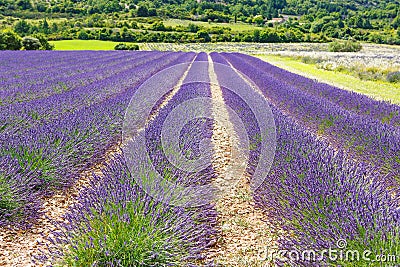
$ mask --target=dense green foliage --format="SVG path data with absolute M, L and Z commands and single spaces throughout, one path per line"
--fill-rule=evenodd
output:
M 400 72 L 398 71 L 396 72 L 392 72 L 387 75 L 387 81 L 394 83 L 396 82 L 400 82 Z
M 139 46 L 135 44 L 129 44 L 119 43 L 121 44 L 117 44 L 114 49 L 117 50 L 139 50 Z
M 377 43 L 400 44 L 400 5 L 398 0 L 378 0 L 373 2 L 361 0 L 354 1 L 346 0 L 305 0 L 229 0 L 219 1 L 173 0 L 70 0 L 58 1 L 0 0 L 0 14 L 7 17 L 2 27 L 13 27 L 14 31 L 22 36 L 37 33 L 47 34 L 52 39 L 90 39 L 120 41 L 151 42 L 206 42 L 213 41 L 292 42 L 311 41 L 324 42 L 330 39 L 352 39 Z M 264 27 L 265 30 L 240 32 L 234 30 L 229 24 L 213 27 L 206 27 L 193 23 L 189 27 L 184 25 L 166 26 L 161 22 L 167 18 L 218 23 L 223 22 L 251 24 L 255 26 Z M 53 20 L 56 18 L 68 18 L 68 20 Z
M 33 37 L 39 40 L 40 44 L 40 48 L 38 49 L 43 50 L 53 50 L 54 48 L 54 46 L 50 44 L 45 36 L 46 35 L 40 34 L 34 34 Z
M 347 41 L 345 42 L 334 42 L 330 43 L 329 47 L 329 51 L 334 52 L 357 52 L 361 50 L 362 48 L 361 44 L 357 43 L 358 42 Z
M 6 30 L 1 32 L 0 33 L 0 50 L 17 50 L 21 49 L 22 45 L 22 40 L 15 32 Z
M 39 50 L 41 45 L 38 39 L 33 37 L 27 37 L 29 36 L 22 38 L 22 43 L 26 51 L 27 50 Z
M 26 50 L 53 50 L 54 46 L 49 43 L 45 35 L 36 33 L 31 36 L 26 36 L 22 38 L 15 32 L 10 30 L 5 30 L 0 32 L 0 50 L 19 50 L 22 48 Z

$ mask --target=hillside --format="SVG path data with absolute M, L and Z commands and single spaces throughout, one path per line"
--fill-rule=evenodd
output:
M 324 42 L 334 39 L 352 39 L 377 43 L 400 44 L 400 1 L 382 0 L 371 1 L 329 0 L 318 1 L 314 0 L 235 0 L 213 1 L 191 0 L 157 0 L 153 1 L 143 0 L 36 0 L 0 0 L 0 17 L 2 28 L 11 28 L 22 36 L 38 33 L 43 33 L 53 40 L 64 39 L 91 39 L 136 42 L 222 42 L 226 41 L 237 42 L 245 41 L 250 42 Z M 169 19 L 175 19 L 175 23 L 171 25 Z M 189 27 L 185 21 L 192 22 Z M 206 22 L 207 26 L 197 22 Z M 235 25 L 248 25 L 242 27 Z

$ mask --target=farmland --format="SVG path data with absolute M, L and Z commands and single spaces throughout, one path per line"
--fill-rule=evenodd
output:
M 10 266 L 265 266 L 286 264 L 290 266 L 380 266 L 379 255 L 398 255 L 390 264 L 400 263 L 400 215 L 398 205 L 400 174 L 400 106 L 295 74 L 243 53 L 229 52 L 93 51 L 6 51 L 0 53 L 0 228 L 0 264 Z M 321 252 L 332 248 L 341 251 L 370 252 L 367 258 L 328 257 Z M 298 256 L 305 251 L 315 251 L 319 258 L 267 255 L 269 249 L 289 251 Z M 250 48 L 260 52 L 258 43 Z
M 274 55 L 258 55 L 258 57 L 274 65 L 304 76 L 342 88 L 346 90 L 353 91 L 370 96 L 371 97 L 379 100 L 383 100 L 395 103 L 400 105 L 400 83 L 391 83 L 387 81 L 379 80 L 363 80 L 347 73 L 338 72 L 338 71 L 322 69 L 313 64 L 308 64 L 296 59 L 289 57 Z M 391 67 L 392 63 L 386 63 Z
M 56 45 L 55 46 L 55 50 L 113 50 L 114 48 L 118 43 L 118 42 L 105 41 L 91 40 L 90 41 L 84 40 L 65 40 L 61 41 L 53 41 L 49 43 Z

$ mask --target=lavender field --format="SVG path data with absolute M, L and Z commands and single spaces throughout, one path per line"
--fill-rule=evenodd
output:
M 0 265 L 5 266 L 387 266 L 400 264 L 400 220 L 399 197 L 400 171 L 400 106 L 344 90 L 297 75 L 245 54 L 231 53 L 158 52 L 154 51 L 132 52 L 109 51 L 105 52 L 45 52 L 0 52 Z M 167 143 L 168 131 L 175 142 Z

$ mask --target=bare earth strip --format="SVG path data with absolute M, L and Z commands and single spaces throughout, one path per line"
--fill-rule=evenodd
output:
M 57 221 L 61 220 L 63 215 L 68 211 L 68 208 L 76 202 L 81 190 L 85 188 L 93 177 L 92 173 L 100 175 L 102 170 L 105 166 L 117 153 L 121 153 L 121 144 L 117 144 L 106 152 L 104 161 L 94 166 L 90 169 L 82 173 L 74 186 L 65 191 L 59 192 L 53 196 L 44 200 L 42 211 L 43 215 L 33 227 L 27 230 L 13 229 L 12 227 L 4 228 L 0 228 L 0 266 L 21 267 L 26 267 L 41 266 L 32 262 L 33 256 L 39 253 L 39 249 L 46 251 L 46 237 L 51 237 L 54 226 L 51 221 Z M 148 118 L 147 123 L 156 117 L 159 111 L 168 103 L 181 87 L 193 63 L 194 59 L 189 65 L 187 69 L 174 88 L 166 97 L 157 109 Z
M 236 177 L 236 185 L 229 190 L 223 197 L 217 200 L 216 206 L 218 214 L 218 219 L 221 235 L 214 247 L 209 250 L 206 256 L 208 261 L 212 261 L 218 266 L 269 266 L 268 262 L 261 262 L 268 247 L 275 247 L 277 238 L 280 232 L 260 209 L 256 208 L 253 201 L 249 180 L 250 176 L 246 174 L 241 177 Z M 212 141 L 214 146 L 215 152 L 213 163 L 217 173 L 223 178 L 225 175 L 226 170 L 225 166 L 232 160 L 232 142 L 238 142 L 238 138 L 234 130 L 233 125 L 229 125 L 229 115 L 227 109 L 218 108 L 218 111 L 213 110 L 213 115 L 218 116 L 214 121 L 228 121 L 228 127 L 220 127 L 222 126 L 214 123 Z M 213 105 L 220 107 L 225 105 L 221 89 L 218 85 L 218 81 L 214 70 L 214 66 L 211 58 L 209 55 L 209 72 Z

